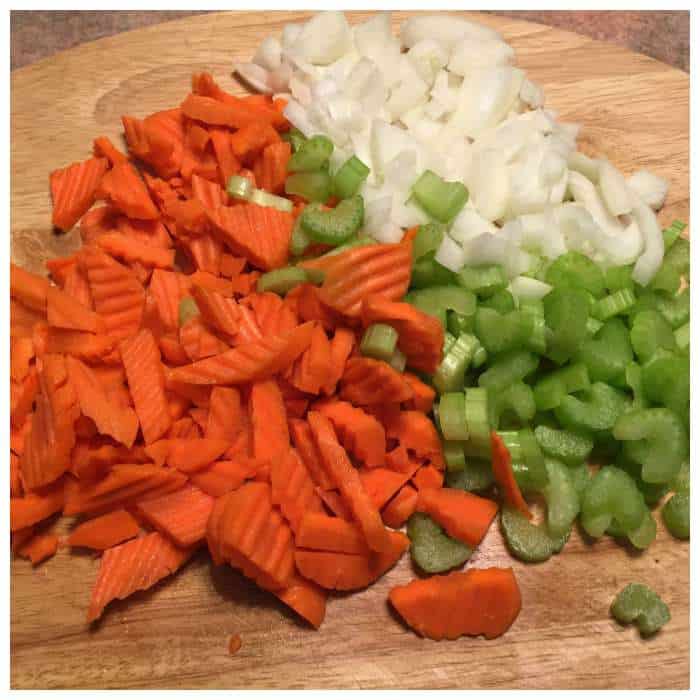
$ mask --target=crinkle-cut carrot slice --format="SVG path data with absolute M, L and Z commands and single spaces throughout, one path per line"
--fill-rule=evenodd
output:
M 254 457 L 258 460 L 272 462 L 283 458 L 290 447 L 290 442 L 286 412 L 282 396 L 276 381 L 272 379 L 255 382 L 252 386 L 248 406 L 250 421 L 252 428 L 253 450 Z
M 190 482 L 212 497 L 217 498 L 231 491 L 238 489 L 246 480 L 255 477 L 258 465 L 256 461 L 247 459 L 234 461 L 226 460 L 215 462 L 205 469 L 190 475 Z
M 186 278 L 190 289 L 195 285 L 203 287 L 208 290 L 217 292 L 227 297 L 232 296 L 231 282 L 225 278 L 217 277 L 209 273 L 202 270 L 197 270 Z
M 114 466 L 108 475 L 96 482 L 79 482 L 67 492 L 63 511 L 64 515 L 88 514 L 102 512 L 129 505 L 139 500 L 175 491 L 182 487 L 187 480 L 185 475 L 176 470 L 147 464 L 121 464 Z
M 220 261 L 220 269 L 219 273 L 220 275 L 230 279 L 238 275 L 244 270 L 246 263 L 246 259 L 242 257 L 237 257 L 227 253 L 222 253 Z
M 188 415 L 184 415 L 173 422 L 166 436 L 167 440 L 180 438 L 187 439 L 198 438 L 202 437 L 202 433 L 197 423 Z
M 320 499 L 316 493 L 314 484 L 304 463 L 294 449 L 288 449 L 286 455 L 270 462 L 271 494 L 272 503 L 278 506 L 295 534 L 298 532 L 299 525 L 305 513 L 319 513 L 323 511 Z
M 418 411 L 401 411 L 388 413 L 385 425 L 387 437 L 396 440 L 419 459 L 426 459 L 439 469 L 444 469 L 445 465 L 441 441 L 435 425 L 425 414 Z
M 149 245 L 119 233 L 107 233 L 96 239 L 96 243 L 103 249 L 111 255 L 126 262 L 138 262 L 149 268 L 173 269 L 175 251 Z
M 205 432 L 206 437 L 212 439 L 221 439 L 232 442 L 242 427 L 241 411 L 242 412 L 240 391 L 234 387 L 215 387 L 212 388 Z
M 75 389 L 82 414 L 93 420 L 100 434 L 108 435 L 129 448 L 134 444 L 139 427 L 139 422 L 135 412 L 131 408 L 121 406 L 111 401 L 109 395 L 97 378 L 91 368 L 75 358 L 68 356 L 66 362 L 69 377 Z
M 113 206 L 128 217 L 136 219 L 156 219 L 160 216 L 158 210 L 153 202 L 143 181 L 134 167 L 130 163 L 126 162 L 115 166 L 106 172 L 102 178 L 97 193 L 98 197 L 107 201 Z
M 53 258 L 46 260 L 44 264 L 51 278 L 59 287 L 63 288 L 65 284 L 66 278 L 69 271 L 77 265 L 77 257 L 74 253 L 73 255 Z
M 200 429 L 203 435 L 207 425 L 209 409 L 204 407 L 197 407 L 195 406 L 189 410 L 189 414 L 193 419 Z
M 419 495 L 416 509 L 420 512 L 426 513 L 445 529 L 449 535 L 473 547 L 477 546 L 481 542 L 498 510 L 498 504 L 492 501 L 461 490 L 448 488 L 424 488 L 419 490 Z
M 198 236 L 189 238 L 183 241 L 183 245 L 188 253 L 195 267 L 200 270 L 218 276 L 220 273 L 220 262 L 224 247 L 222 242 L 217 238 L 209 234 L 203 234 Z
M 251 165 L 256 157 L 262 152 L 265 147 L 273 143 L 280 142 L 280 137 L 276 130 L 268 123 L 260 122 L 254 122 L 243 127 L 235 131 L 231 137 L 231 144 L 234 155 L 242 162 Z M 262 183 L 258 181 L 259 184 L 262 188 Z
M 365 490 L 357 471 L 350 461 L 344 449 L 338 441 L 333 427 L 328 418 L 315 411 L 309 411 L 307 418 L 321 457 L 322 464 L 335 486 L 341 493 L 361 527 L 370 549 L 376 552 L 385 551 L 390 545 L 378 511 Z
M 171 199 L 164 203 L 164 215 L 175 224 L 176 237 L 185 239 L 192 236 L 199 236 L 208 234 L 208 222 L 205 209 L 199 200 L 191 198 L 185 199 Z
M 23 425 L 25 421 L 32 411 L 34 403 L 39 387 L 39 379 L 37 369 L 32 365 L 28 375 L 20 383 L 11 379 L 10 386 L 10 413 L 11 425 L 15 427 L 19 427 Z
M 214 504 L 214 499 L 195 486 L 188 484 L 178 491 L 157 498 L 140 501 L 136 506 L 137 513 L 159 531 L 167 536 L 179 547 L 187 547 L 195 544 L 203 540 L 206 534 L 206 525 Z
M 381 467 L 385 464 L 386 437 L 384 428 L 380 422 L 373 416 L 345 401 L 330 400 L 318 402 L 314 408 L 330 419 L 344 448 L 356 458 L 369 467 Z
M 98 438 L 90 440 L 78 440 L 72 452 L 70 472 L 82 480 L 93 480 L 102 476 L 115 464 L 145 463 L 151 461 L 143 446 L 137 445 L 128 448 L 123 445 L 116 445 Z
M 196 406 L 204 407 L 208 407 L 210 399 L 211 387 L 206 385 L 200 385 L 185 383 L 174 380 L 170 377 L 166 377 L 166 390 L 180 395 Z M 184 410 L 188 410 L 190 406 L 188 404 Z
M 183 549 L 177 547 L 161 534 L 154 532 L 143 537 L 134 539 L 105 551 L 101 559 L 99 571 L 93 588 L 87 615 L 88 622 L 92 622 L 101 616 L 106 606 L 115 599 L 123 600 L 138 590 L 146 590 L 162 579 L 177 571 L 191 556 L 193 549 Z
M 174 330 L 178 329 L 178 316 L 179 304 L 185 293 L 185 283 L 182 279 L 180 273 L 163 270 L 154 270 L 150 282 L 149 291 L 155 300 L 161 321 L 166 329 Z
M 405 484 L 399 491 L 387 504 L 380 513 L 386 526 L 397 529 L 403 526 L 411 515 L 415 512 L 418 496 L 417 490 L 411 484 Z
M 24 496 L 10 499 L 10 518 L 11 532 L 26 528 L 35 524 L 58 512 L 64 507 L 65 497 L 65 476 L 47 486 L 25 494 Z
M 174 109 L 156 113 L 142 120 L 127 116 L 121 117 L 129 150 L 141 160 L 151 165 L 160 176 L 166 178 L 176 174 L 179 170 L 183 155 L 184 130 L 182 122 L 182 116 L 179 109 Z
M 40 324 L 46 325 L 45 311 L 40 312 L 30 308 L 19 302 L 15 299 L 11 297 L 10 304 L 10 334 L 11 338 L 22 337 L 32 337 L 36 326 Z
M 428 413 L 432 410 L 435 398 L 435 390 L 431 387 L 423 382 L 415 375 L 409 372 L 403 372 L 403 379 L 410 385 L 413 392 L 413 397 L 401 405 L 408 410 L 416 410 L 424 413 Z
M 255 164 L 260 166 L 260 174 L 259 181 L 261 189 L 278 194 L 283 194 L 285 181 L 288 173 L 288 163 L 292 153 L 291 144 L 281 141 L 277 141 L 266 146 L 263 150 L 262 155 Z
M 235 338 L 235 344 L 240 345 L 256 341 L 262 339 L 263 334 L 255 318 L 254 312 L 248 307 L 239 304 L 238 309 L 240 314 L 239 323 L 239 328 Z
M 273 109 L 266 110 L 251 106 L 242 99 L 228 94 L 225 102 L 219 100 L 212 97 L 193 94 L 189 94 L 181 106 L 182 112 L 188 118 L 199 121 L 212 126 L 223 126 L 240 129 L 250 124 L 266 121 L 274 125 L 281 123 L 285 118 L 280 119 L 280 115 Z
M 364 298 L 361 313 L 365 327 L 373 323 L 384 323 L 393 326 L 398 334 L 398 347 L 406 356 L 408 366 L 430 374 L 434 373 L 442 359 L 444 340 L 444 329 L 438 319 L 405 302 L 399 301 L 391 301 L 381 296 L 373 295 Z
M 341 380 L 340 395 L 343 399 L 360 406 L 400 402 L 409 400 L 413 394 L 410 385 L 404 380 L 402 375 L 385 362 L 365 357 L 352 357 L 347 361 L 344 374 Z
M 296 313 L 301 321 L 319 321 L 328 332 L 341 325 L 342 320 L 342 316 L 321 302 L 319 294 L 320 292 L 319 288 L 309 283 L 305 283 L 297 286 L 288 293 L 285 298 L 285 304 L 289 305 Z
M 63 288 L 64 292 L 88 309 L 94 309 L 94 305 L 87 277 L 87 276 L 77 263 L 68 270 Z
M 10 429 L 10 451 L 20 457 L 22 456 L 27 437 L 31 429 L 32 420 L 30 415 L 25 418 L 23 425 L 16 426 L 11 424 Z
M 179 334 L 179 340 L 181 345 L 190 361 L 194 362 L 205 358 L 215 356 L 227 351 L 231 347 L 213 333 L 204 322 L 199 314 L 189 319 L 180 327 Z
M 408 538 L 401 532 L 387 530 L 389 545 L 382 553 L 373 552 L 368 555 L 318 551 L 302 549 L 295 549 L 295 562 L 298 570 L 304 577 L 327 589 L 334 590 L 356 590 L 365 588 L 374 582 L 395 565 L 410 545 Z
M 190 365 L 173 369 L 169 373 L 169 379 L 185 383 L 206 385 L 211 384 L 238 384 L 266 379 L 285 369 L 307 348 L 311 340 L 312 326 L 304 323 L 286 335 L 261 338 L 257 341 L 241 345 L 217 356 L 198 361 Z
M 17 498 L 22 496 L 24 491 L 22 484 L 19 457 L 11 451 L 10 454 L 10 494 L 12 498 Z
M 287 263 L 291 233 L 294 221 L 291 213 L 280 211 L 272 207 L 265 207 L 249 203 L 207 211 L 207 216 L 214 230 L 230 248 L 234 254 L 246 257 L 257 267 L 263 270 L 270 270 L 282 267 Z
M 47 303 L 47 295 L 50 285 L 48 279 L 32 273 L 10 262 L 10 293 L 11 297 L 27 307 L 44 315 L 46 311 Z
M 340 327 L 335 330 L 333 337 L 330 342 L 331 346 L 331 361 L 332 369 L 328 381 L 323 389 L 324 393 L 328 396 L 332 396 L 336 391 L 337 385 L 344 373 L 347 361 L 353 351 L 355 344 L 355 338 L 353 333 L 349 329 Z
M 230 203 L 229 196 L 219 183 L 204 178 L 196 174 L 192 176 L 191 182 L 193 195 L 194 199 L 198 199 L 205 209 L 216 209 Z
M 254 269 L 253 271 L 245 273 L 241 273 L 231 278 L 231 288 L 233 296 L 246 296 L 254 292 L 257 287 L 258 280 L 260 279 L 262 273 Z
M 237 303 L 233 299 L 225 297 L 219 293 L 194 284 L 192 288 L 192 296 L 195 300 L 199 309 L 202 319 L 217 331 L 223 333 L 229 337 L 233 337 L 238 333 L 240 318 L 240 311 Z
M 93 208 L 83 215 L 80 221 L 79 227 L 81 239 L 84 244 L 92 242 L 99 236 L 117 229 L 117 222 L 120 215 L 119 211 L 110 205 L 102 205 Z
M 221 183 L 225 187 L 230 177 L 238 173 L 241 169 L 241 165 L 238 159 L 233 152 L 231 141 L 231 132 L 225 128 L 215 127 L 210 127 L 209 132 L 214 152 L 219 168 L 221 176 Z
M 434 576 L 423 579 L 415 579 L 406 585 L 394 587 L 390 592 L 389 599 L 392 605 L 405 621 L 418 635 L 435 640 L 455 639 L 463 635 L 484 635 L 488 640 L 504 634 L 516 619 L 521 608 L 521 594 L 512 569 L 498 568 L 472 569 L 466 571 Z
M 349 554 L 357 554 L 368 556 L 369 552 L 363 533 L 356 523 L 350 522 L 341 518 L 329 516 L 319 510 L 319 512 L 305 512 L 295 532 L 295 545 L 301 548 L 322 551 Z
M 274 595 L 292 609 L 316 629 L 320 627 L 325 617 L 327 595 L 325 591 L 312 582 L 295 573 L 284 589 L 273 591 Z
M 108 166 L 108 160 L 101 158 L 91 158 L 84 161 L 74 163 L 64 168 L 53 171 L 50 176 L 51 193 L 53 202 L 52 224 L 63 231 L 69 231 L 94 203 L 98 188 L 103 180 Z
M 88 308 L 64 291 L 56 287 L 50 287 L 47 292 L 47 319 L 49 326 L 71 330 L 84 331 L 94 333 L 101 333 L 105 331 L 106 327 L 105 321 L 100 315 Z
M 197 439 L 176 439 L 160 440 L 146 447 L 146 452 L 153 457 L 154 462 L 158 463 L 164 458 L 166 465 L 185 473 L 189 473 L 201 470 L 219 459 L 230 446 L 230 442 L 226 440 L 201 438 Z
M 101 136 L 93 139 L 93 152 L 95 157 L 100 158 L 106 158 L 111 166 L 115 165 L 128 160 L 127 156 L 116 148 L 108 136 Z
M 291 439 L 294 446 L 305 465 L 315 485 L 319 486 L 322 490 L 329 490 L 333 488 L 333 482 L 324 469 L 321 461 L 321 457 L 315 442 L 310 426 L 306 420 L 296 419 L 289 419 L 289 427 Z
M 158 337 L 158 345 L 165 364 L 172 366 L 179 366 L 188 364 L 190 360 L 179 340 L 174 334 L 169 333 Z
M 137 332 L 141 325 L 145 302 L 145 295 L 143 287 L 132 271 L 118 262 L 111 256 L 94 245 L 82 247 L 79 256 L 79 261 L 86 273 L 96 311 L 104 318 L 108 334 L 120 339 L 125 338 Z
M 319 324 L 315 324 L 309 348 L 299 357 L 289 371 L 287 378 L 292 385 L 301 391 L 311 394 L 318 395 L 324 386 L 331 381 L 334 369 L 331 352 L 331 345 L 324 330 Z
M 353 515 L 349 508 L 337 490 L 324 490 L 317 486 L 316 491 L 324 506 L 327 512 L 334 516 L 345 520 L 349 522 L 353 520 Z
M 60 355 L 44 355 L 39 373 L 40 390 L 36 397 L 36 406 L 21 462 L 23 481 L 26 489 L 33 489 L 51 483 L 68 470 L 70 466 L 70 455 L 76 440 L 74 424 L 80 413 L 74 386 L 68 379 L 65 358 Z
M 355 318 L 360 316 L 364 299 L 373 295 L 393 301 L 398 301 L 406 294 L 409 285 L 412 262 L 410 245 L 400 244 L 378 244 L 356 247 L 335 255 L 319 258 L 301 263 L 302 267 L 320 269 L 326 273 L 320 292 L 320 299 L 331 308 L 347 316 Z
M 375 507 L 380 511 L 389 501 L 411 478 L 411 473 L 401 473 L 380 467 L 371 469 L 363 468 L 358 471 L 363 486 Z
M 240 304 L 253 310 L 258 325 L 264 335 L 277 335 L 291 330 L 299 324 L 296 316 L 292 310 L 284 304 L 283 300 L 276 294 L 269 292 L 253 293 L 240 300 Z
M 161 221 L 156 219 L 146 220 L 138 220 L 119 215 L 116 220 L 116 224 L 118 233 L 136 241 L 151 248 L 164 249 L 170 249 L 173 245 L 173 240 L 166 227 Z
M 180 169 L 180 174 L 185 182 L 190 182 L 193 176 L 198 175 L 208 180 L 218 180 L 220 176 L 217 161 L 213 151 L 213 147 L 207 147 L 203 150 L 196 150 L 187 139 L 185 140 L 182 163 Z
M 49 558 L 55 555 L 58 549 L 59 540 L 57 536 L 52 534 L 36 534 L 27 542 L 18 549 L 19 556 L 29 559 L 34 567 Z
M 426 488 L 440 488 L 443 486 L 444 478 L 444 472 L 435 468 L 433 465 L 427 465 L 419 468 L 412 477 L 412 484 L 420 491 Z
M 158 347 L 151 332 L 145 329 L 136 335 L 120 342 L 119 347 L 135 409 L 146 444 L 153 442 L 166 433 L 172 423 L 165 393 L 165 380 Z
M 105 361 L 115 348 L 117 339 L 113 336 L 97 335 L 85 332 L 51 328 L 47 333 L 45 352 L 52 354 L 69 354 L 89 362 Z
M 139 523 L 129 512 L 123 509 L 119 509 L 101 516 L 82 522 L 70 532 L 66 542 L 70 547 L 83 547 L 101 551 L 108 549 L 137 536 L 140 531 Z

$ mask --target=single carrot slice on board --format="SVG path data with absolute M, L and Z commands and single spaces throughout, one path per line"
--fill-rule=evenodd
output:
M 37 534 L 19 548 L 17 553 L 22 557 L 30 559 L 33 566 L 35 566 L 56 554 L 58 547 L 59 541 L 57 536 L 52 534 Z
M 294 449 L 287 449 L 286 455 L 271 461 L 270 466 L 271 499 L 273 504 L 278 505 L 282 513 L 291 526 L 293 532 L 297 535 L 300 521 L 306 514 L 323 512 L 320 499 L 316 493 L 314 484 L 304 463 Z
M 141 530 L 139 524 L 133 516 L 125 510 L 120 509 L 83 522 L 71 531 L 66 541 L 71 547 L 84 547 L 100 551 L 108 549 L 137 536 Z
M 406 382 L 401 374 L 385 362 L 365 357 L 351 357 L 346 364 L 345 371 L 341 380 L 340 397 L 356 405 L 362 406 L 402 402 L 410 399 L 413 394 L 410 385 Z
M 11 532 L 29 527 L 47 518 L 62 509 L 64 505 L 64 479 L 60 479 L 46 487 L 33 492 L 27 493 L 21 498 L 11 498 L 10 509 Z
M 65 168 L 53 171 L 50 177 L 51 192 L 53 203 L 52 224 L 63 231 L 69 231 L 94 203 L 97 191 L 107 170 L 108 160 L 101 158 L 91 158 L 85 161 L 73 163 Z
M 96 158 L 106 158 L 111 166 L 113 166 L 123 162 L 128 161 L 128 157 L 116 148 L 110 139 L 106 136 L 97 137 L 93 142 L 93 152 Z
M 107 171 L 101 179 L 97 194 L 99 198 L 107 200 L 116 208 L 127 216 L 136 219 L 159 219 L 159 213 L 143 181 L 133 166 L 127 161 L 114 166 L 111 170 Z
M 123 600 L 138 590 L 146 590 L 162 579 L 178 570 L 190 557 L 193 550 L 178 548 L 167 539 L 156 532 L 106 550 L 101 559 L 100 568 L 93 588 L 86 621 L 92 622 L 101 616 L 106 606 L 115 599 Z
M 470 569 L 464 572 L 454 572 L 447 575 L 413 580 L 408 585 L 394 587 L 388 596 L 392 605 L 411 628 L 420 635 L 434 640 L 455 639 L 463 635 L 483 635 L 490 640 L 505 633 L 516 619 L 521 609 L 521 595 L 512 568 L 488 568 L 484 569 Z
M 48 279 L 27 271 L 11 262 L 10 265 L 10 293 L 11 297 L 27 307 L 45 315 L 47 306 L 47 295 L 50 285 Z
M 520 511 L 523 515 L 529 519 L 532 517 L 527 503 L 523 497 L 514 475 L 512 467 L 512 462 L 510 453 L 503 441 L 496 431 L 492 431 L 491 436 L 492 460 L 493 471 L 494 477 L 502 493 L 506 503 Z
M 397 529 L 403 526 L 411 515 L 415 512 L 418 497 L 418 493 L 414 487 L 407 483 L 389 502 L 384 508 L 381 513 L 384 523 L 389 527 Z
M 312 582 L 304 578 L 295 572 L 284 589 L 273 591 L 274 595 L 292 609 L 316 629 L 320 627 L 325 617 L 327 595 L 325 591 Z

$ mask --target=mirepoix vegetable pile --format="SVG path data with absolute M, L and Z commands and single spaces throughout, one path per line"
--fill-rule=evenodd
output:
M 388 599 L 412 630 L 434 639 L 503 634 L 518 616 L 522 596 L 510 568 L 456 570 L 466 564 L 498 514 L 508 549 L 520 560 L 539 563 L 564 550 L 576 519 L 592 538 L 609 534 L 644 550 L 657 535 L 651 508 L 671 491 L 662 519 L 675 537 L 689 538 L 689 245 L 678 222 L 661 233 L 650 205 L 661 206 L 666 191 L 646 172 L 626 180 L 609 164 L 575 152 L 575 133 L 539 108 L 541 94 L 510 62 L 512 51 L 494 32 L 459 19 L 424 16 L 407 21 L 402 30 L 403 54 L 383 15 L 351 30 L 340 13 L 325 13 L 264 42 L 251 65 L 237 67 L 251 85 L 274 95 L 232 96 L 207 73 L 196 74 L 182 105 L 141 118 L 122 117 L 128 155 L 105 137 L 95 138 L 92 157 L 50 173 L 54 225 L 65 232 L 78 224 L 83 245 L 72 256 L 46 261 L 50 279 L 11 267 L 11 550 L 37 564 L 62 546 L 90 548 L 102 554 L 86 617 L 96 621 L 110 602 L 151 586 L 180 569 L 203 546 L 215 562 L 242 572 L 318 629 L 330 592 L 364 589 L 380 578 L 408 551 L 423 577 L 391 589 Z M 644 624 L 638 593 L 615 616 Z M 432 157 L 424 142 L 438 142 L 451 137 L 451 158 Z M 65 540 L 53 532 L 56 513 L 76 518 Z M 545 522 L 535 524 L 531 507 L 538 498 L 546 504 Z M 483 92 L 480 112 L 469 105 Z

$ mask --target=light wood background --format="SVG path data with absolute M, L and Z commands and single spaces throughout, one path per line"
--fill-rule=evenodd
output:
M 64 551 L 34 571 L 27 561 L 13 561 L 11 600 L 11 683 L 16 688 L 253 688 L 687 688 L 689 683 L 689 545 L 672 539 L 660 523 L 658 540 L 642 555 L 606 539 L 590 544 L 575 533 L 563 553 L 540 565 L 516 563 L 505 552 L 496 524 L 469 565 L 513 565 L 523 593 L 523 611 L 507 635 L 492 641 L 468 638 L 438 643 L 416 637 L 399 622 L 386 604 L 389 589 L 413 577 L 408 557 L 369 590 L 330 600 L 326 621 L 319 633 L 302 626 L 284 606 L 228 568 L 214 569 L 203 552 L 172 579 L 150 591 L 111 605 L 97 629 L 88 630 L 83 622 L 97 563 L 90 555 L 76 556 Z M 48 171 L 88 156 L 92 138 L 102 134 L 119 139 L 121 114 L 142 115 L 177 104 L 186 96 L 192 71 L 209 69 L 227 90 L 240 89 L 229 74 L 233 59 L 247 60 L 265 34 L 279 32 L 284 23 L 301 19 L 304 13 L 259 12 L 203 15 L 144 29 L 83 45 L 12 73 L 12 259 L 39 271 L 45 258 L 75 246 L 75 237 L 51 235 Z M 516 49 L 518 62 L 545 90 L 548 107 L 558 110 L 562 119 L 584 123 L 581 145 L 589 154 L 606 155 L 627 173 L 644 166 L 671 180 L 671 190 L 660 220 L 688 219 L 688 76 L 651 59 L 574 34 L 514 20 L 485 16 L 478 19 L 499 29 Z M 614 595 L 631 580 L 649 584 L 668 602 L 673 619 L 656 638 L 642 642 L 634 628 L 621 628 L 607 614 Z M 236 656 L 227 655 L 227 641 L 232 633 L 240 633 L 244 644 Z M 368 13 L 350 13 L 351 21 L 360 21 Z M 396 26 L 406 14 L 394 13 Z

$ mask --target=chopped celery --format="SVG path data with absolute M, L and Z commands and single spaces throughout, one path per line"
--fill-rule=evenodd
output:
M 640 365 L 635 362 L 630 362 L 625 370 L 625 381 L 627 385 L 632 391 L 632 400 L 631 409 L 642 409 L 647 407 L 648 403 L 644 393 L 642 375 L 642 369 Z
M 488 353 L 496 354 L 516 349 L 526 344 L 533 327 L 533 316 L 519 311 L 512 311 L 506 314 L 502 314 L 493 309 L 481 306 L 477 309 L 475 321 L 475 334 Z
M 515 302 L 511 293 L 505 289 L 500 289 L 486 299 L 481 302 L 482 307 L 490 308 L 495 310 L 502 314 L 506 314 L 515 310 Z
M 662 516 L 664 523 L 671 534 L 678 539 L 689 539 L 690 535 L 690 496 L 689 492 L 676 492 L 664 506 L 662 510 Z
M 680 351 L 688 353 L 690 345 L 690 323 L 688 322 L 674 331 L 674 335 L 676 343 Z
M 464 376 L 478 345 L 477 339 L 469 333 L 462 333 L 446 351 L 442 360 L 433 377 L 433 383 L 437 391 L 441 394 L 461 390 L 464 386 Z
M 586 290 L 597 298 L 603 296 L 605 289 L 605 282 L 603 273 L 598 265 L 585 255 L 577 251 L 570 251 L 558 257 L 549 267 L 546 276 L 546 282 L 555 287 L 571 287 Z
M 463 287 L 481 296 L 487 296 L 494 293 L 500 289 L 505 289 L 508 283 L 508 278 L 502 266 L 498 265 L 485 265 L 483 266 L 467 266 L 461 269 L 457 274 L 458 283 Z
M 587 368 L 583 363 L 576 363 L 550 372 L 538 380 L 534 386 L 534 398 L 538 411 L 544 411 L 553 409 L 560 405 L 565 396 L 580 391 L 587 390 L 590 386 L 590 380 Z
M 636 302 L 636 298 L 632 289 L 624 288 L 616 291 L 605 297 L 598 300 L 593 304 L 592 311 L 592 315 L 599 320 L 603 321 L 627 312 L 633 307 Z
M 393 355 L 398 339 L 398 333 L 393 327 L 387 324 L 380 323 L 376 323 L 368 326 L 365 331 L 360 344 L 360 352 L 362 355 L 389 362 Z
M 593 448 L 593 441 L 590 437 L 570 431 L 555 429 L 539 424 L 533 431 L 541 449 L 547 456 L 561 461 L 569 465 L 575 466 L 585 461 L 589 456 Z
M 406 369 L 407 359 L 404 353 L 403 353 L 396 347 L 394 351 L 388 362 L 396 371 L 402 373 Z
M 290 174 L 285 181 L 285 192 L 288 194 L 297 195 L 305 199 L 310 202 L 326 202 L 330 197 L 332 193 L 332 182 L 328 173 L 321 171 L 314 172 L 302 172 Z
M 312 204 L 306 207 L 300 216 L 302 227 L 312 240 L 321 243 L 332 245 L 339 245 L 349 240 L 361 228 L 364 217 L 364 203 L 360 194 L 348 199 L 343 200 L 332 210 L 323 210 L 320 204 Z
M 294 257 L 300 257 L 312 243 L 311 239 L 304 229 L 301 224 L 301 218 L 299 215 L 295 220 L 290 239 L 290 254 Z
M 508 548 L 511 554 L 522 561 L 533 563 L 546 561 L 555 553 L 562 549 L 568 538 L 568 532 L 561 538 L 555 539 L 550 535 L 545 524 L 536 525 L 530 522 L 523 514 L 511 507 L 504 507 L 501 512 L 500 525 Z
M 439 422 L 443 437 L 447 440 L 454 441 L 465 441 L 469 439 L 469 434 L 466 416 L 466 405 L 464 393 L 459 392 L 441 394 L 438 408 Z
M 360 159 L 353 155 L 344 163 L 333 176 L 333 190 L 335 195 L 341 199 L 346 199 L 354 196 L 368 176 L 370 171 L 369 167 L 363 163 Z
M 292 201 L 284 197 L 281 197 L 261 189 L 254 188 L 249 200 L 252 203 L 265 207 L 270 207 L 280 211 L 289 213 L 293 211 L 293 205 Z
M 658 311 L 641 311 L 635 316 L 630 333 L 630 340 L 635 353 L 639 358 L 641 362 L 648 362 L 660 348 L 671 351 L 676 349 L 675 337 L 671 326 Z
M 466 188 L 462 182 L 447 182 L 430 170 L 426 170 L 413 185 L 412 190 L 413 195 L 418 204 L 432 217 L 443 223 L 448 223 L 457 216 L 468 200 L 469 195 Z
M 473 552 L 472 548 L 458 540 L 451 537 L 429 516 L 423 513 L 415 512 L 409 519 L 407 525 L 407 535 L 411 542 L 411 557 L 418 567 L 427 573 L 437 574 L 462 565 L 467 561 Z
M 281 268 L 265 273 L 258 279 L 257 286 L 258 292 L 273 292 L 282 296 L 298 285 L 307 282 L 309 278 L 307 273 L 304 269 L 296 267 Z
M 674 330 L 689 322 L 690 318 L 690 289 L 686 288 L 673 297 L 670 297 L 659 293 L 657 304 L 657 309 Z
M 447 327 L 450 333 L 458 337 L 462 333 L 472 333 L 474 328 L 474 315 L 466 315 L 453 311 L 449 311 L 447 317 Z
M 517 431 L 497 431 L 511 455 L 515 477 L 521 489 L 525 491 L 540 491 L 546 484 L 548 480 L 544 457 L 535 438 L 534 433 L 528 428 L 524 428 Z
M 333 151 L 333 143 L 327 137 L 320 135 L 315 135 L 299 144 L 298 149 L 294 152 L 289 161 L 287 167 L 288 171 L 294 173 L 306 173 L 318 171 L 327 163 Z
M 439 318 L 446 324 L 447 311 L 455 311 L 463 315 L 472 316 L 476 309 L 476 299 L 472 293 L 455 286 L 436 286 L 423 289 L 413 290 L 406 296 L 406 300 L 427 313 Z
M 670 620 L 671 616 L 668 607 L 654 591 L 642 584 L 632 583 L 625 587 L 616 597 L 611 606 L 611 613 L 616 620 L 622 624 L 636 623 L 641 635 L 645 637 L 654 634 Z
M 548 352 L 554 361 L 561 364 L 575 353 L 587 335 L 586 320 L 589 315 L 589 301 L 588 296 L 584 290 L 573 287 L 555 287 L 543 300 L 546 324 L 551 331 L 548 343 Z
M 445 459 L 447 470 L 449 472 L 459 471 L 465 468 L 466 464 L 463 445 L 461 442 L 449 441 L 443 441 L 443 452 Z
M 558 419 L 563 426 L 572 431 L 586 433 L 609 430 L 614 427 L 619 416 L 626 410 L 628 403 L 628 398 L 622 393 L 602 382 L 594 382 L 586 393 L 580 398 L 569 395 L 565 396 L 554 410 Z
M 690 400 L 690 373 L 689 360 L 687 356 L 672 355 L 655 357 L 641 367 L 641 386 L 645 397 L 653 403 L 667 407 L 685 420 L 689 418 Z
M 486 447 L 490 445 L 490 434 L 491 430 L 489 422 L 488 395 L 487 390 L 483 388 L 467 388 L 465 391 L 465 411 L 468 434 L 470 443 L 479 447 Z
M 200 311 L 194 298 L 188 296 L 181 299 L 178 308 L 178 320 L 179 326 L 183 326 L 188 321 L 192 318 L 200 314 Z
M 655 276 L 650 283 L 651 289 L 664 291 L 670 294 L 674 294 L 678 291 L 682 277 L 688 274 L 690 263 L 690 244 L 686 239 L 678 238 L 667 250 L 660 268 Z
M 543 490 L 543 494 L 547 503 L 547 528 L 551 537 L 557 539 L 566 535 L 571 529 L 573 523 L 580 510 L 580 502 L 577 490 L 568 468 L 562 463 L 548 458 L 545 463 L 548 479 L 547 483 Z
M 536 409 L 532 388 L 519 380 L 507 387 L 500 387 L 489 391 L 489 421 L 494 430 L 501 428 L 504 414 L 506 418 L 514 417 L 520 426 L 525 426 L 533 419 Z
M 233 198 L 238 199 L 249 200 L 255 188 L 250 179 L 236 175 L 232 175 L 227 182 L 227 193 Z
M 632 277 L 633 265 L 625 265 L 623 266 L 617 266 L 609 267 L 605 272 L 605 286 L 611 294 L 612 293 L 624 289 L 634 290 L 634 281 Z
M 282 134 L 282 139 L 290 143 L 292 147 L 292 152 L 297 152 L 306 140 L 306 139 L 302 132 L 297 129 L 296 127 L 292 127 L 290 130 Z
M 414 289 L 420 289 L 438 286 L 447 286 L 455 284 L 455 274 L 445 267 L 429 256 L 425 256 L 424 258 L 415 262 L 412 267 L 411 274 L 411 287 Z
M 501 355 L 494 361 L 486 371 L 482 373 L 478 380 L 479 386 L 496 389 L 500 387 L 506 387 L 518 380 L 522 380 L 536 370 L 539 364 L 539 359 L 532 353 L 520 350 L 515 350 Z
M 588 338 L 583 342 L 577 355 L 577 360 L 585 365 L 588 371 L 591 381 L 602 381 L 621 386 L 625 386 L 625 369 L 634 358 L 629 332 L 624 322 L 618 318 L 613 318 L 605 322 L 595 338 Z
M 415 262 L 430 254 L 434 254 L 439 247 L 444 236 L 445 230 L 443 225 L 432 222 L 431 223 L 420 225 L 413 241 L 412 255 Z
M 445 486 L 470 492 L 475 491 L 484 491 L 492 486 L 495 481 L 490 460 L 471 457 L 467 461 L 465 467 L 458 471 L 448 471 L 445 480 Z

